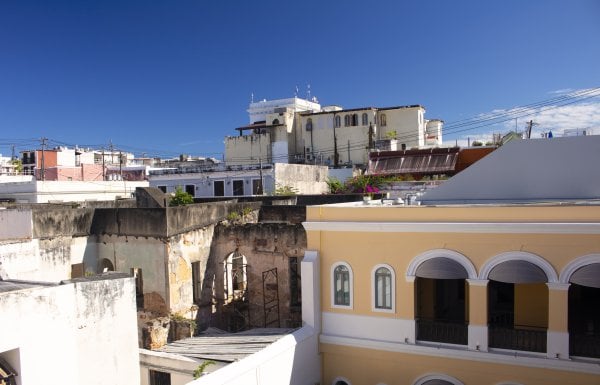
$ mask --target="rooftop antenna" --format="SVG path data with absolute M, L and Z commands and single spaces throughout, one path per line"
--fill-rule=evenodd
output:
M 254 94 L 252 91 L 251 96 L 251 103 L 254 103 Z
M 310 84 L 307 84 L 307 100 L 311 100 L 311 91 L 310 86 L 311 88 Z
M 294 97 L 298 97 L 299 90 L 297 85 L 296 84 L 295 89 Z

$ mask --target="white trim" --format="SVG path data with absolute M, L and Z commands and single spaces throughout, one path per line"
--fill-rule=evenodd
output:
M 472 262 L 464 255 L 455 251 L 447 249 L 433 249 L 420 254 L 412 259 L 407 269 L 406 276 L 416 276 L 416 272 L 419 266 L 424 262 L 430 259 L 439 258 L 444 257 L 453 260 L 465 268 L 469 279 L 477 279 L 477 272 Z
M 343 261 L 339 261 L 332 264 L 330 272 L 330 278 L 331 282 L 330 286 L 331 302 L 331 308 L 348 309 L 353 309 L 353 272 L 351 267 L 348 263 Z M 334 269 L 339 266 L 344 266 L 348 269 L 349 273 L 349 305 L 343 305 L 335 304 L 335 278 Z
M 547 282 L 552 283 L 558 282 L 558 276 L 552 265 L 543 258 L 535 254 L 521 251 L 511 251 L 499 254 L 486 261 L 480 270 L 479 279 L 488 279 L 488 277 L 493 268 L 505 262 L 514 261 L 525 261 L 533 264 L 543 270 L 547 278 Z
M 485 279 L 467 279 L 466 281 L 468 282 L 469 286 L 486 287 L 488 286 L 489 280 Z
M 319 336 L 321 344 L 328 344 L 378 350 L 411 354 L 449 359 L 483 362 L 496 364 L 559 370 L 600 375 L 600 365 L 596 362 L 586 361 L 588 362 L 562 359 L 549 361 L 545 354 L 538 355 L 523 351 L 511 351 L 509 355 L 504 352 L 492 350 L 488 352 L 478 351 L 473 351 L 463 348 L 454 348 L 448 347 L 408 344 L 374 340 L 362 338 L 356 338 L 324 334 Z
M 546 284 L 549 289 L 549 290 L 564 291 L 568 291 L 570 284 L 556 283 L 546 283 Z
M 346 384 L 351 385 L 351 383 L 348 379 L 344 377 L 338 376 L 333 380 L 332 385 L 336 385 L 338 381 L 344 381 Z
M 414 385 L 426 385 L 426 382 L 433 380 L 442 380 L 447 382 L 453 385 L 464 385 L 463 382 L 462 382 L 455 378 L 444 374 L 438 373 L 433 373 L 424 376 L 420 378 L 415 382 L 414 381 Z
M 600 254 L 595 253 L 578 257 L 572 260 L 565 266 L 560 274 L 559 283 L 569 283 L 572 274 L 580 268 L 590 264 L 600 263 Z
M 376 313 L 367 316 L 344 313 L 335 311 L 337 312 L 322 312 L 322 333 L 326 335 L 347 336 L 352 338 L 406 344 L 415 344 L 415 323 L 414 319 L 407 319 L 391 317 Z
M 373 312 L 395 313 L 396 307 L 396 292 L 395 294 L 396 286 L 395 281 L 396 283 L 395 271 L 390 265 L 386 264 L 378 264 L 373 267 L 371 274 L 371 303 Z M 390 290 L 391 298 L 391 309 L 381 308 L 376 308 L 376 287 L 375 272 L 380 268 L 385 268 L 389 270 L 391 274 L 391 286 Z
M 308 231 L 330 231 L 353 232 L 367 232 L 434 233 L 438 232 L 451 233 L 501 233 L 516 234 L 523 233 L 546 234 L 600 234 L 600 223 L 528 223 L 516 222 L 512 223 L 506 222 L 412 222 L 346 222 L 312 221 L 303 223 L 304 228 Z
M 487 352 L 489 347 L 488 336 L 488 326 L 474 325 L 468 324 L 468 347 L 470 350 Z

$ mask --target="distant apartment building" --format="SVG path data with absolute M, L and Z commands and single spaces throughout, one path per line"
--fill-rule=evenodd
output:
M 117 151 L 109 151 L 75 148 L 58 147 L 50 149 L 21 151 L 21 161 L 24 174 L 35 176 L 37 180 L 50 181 L 92 181 L 121 180 L 140 181 L 145 179 L 147 169 L 146 165 L 133 164 L 134 154 Z
M 437 119 L 429 120 L 424 119 L 425 108 L 419 105 L 380 108 L 372 107 L 345 109 L 338 106 L 321 106 L 314 97 L 311 101 L 298 98 L 252 102 L 249 107 L 250 124 L 237 128 L 239 135 L 225 137 L 225 163 L 229 165 L 238 165 L 264 163 L 294 163 L 317 164 L 332 166 L 351 165 L 367 165 L 369 151 L 377 149 L 403 150 L 413 148 L 433 147 L 441 145 L 443 121 Z

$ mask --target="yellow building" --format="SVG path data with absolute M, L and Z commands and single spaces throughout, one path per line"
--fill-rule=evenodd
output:
M 383 201 L 373 204 L 356 203 L 308 207 L 306 223 L 308 245 L 305 262 L 315 261 L 319 272 L 315 310 L 320 316 L 314 324 L 319 333 L 323 385 L 403 384 L 410 385 L 460 384 L 471 385 L 600 384 L 600 207 L 595 186 L 589 191 L 578 185 L 567 191 L 576 202 L 559 201 L 560 196 L 545 202 L 536 197 L 535 187 L 524 187 L 527 202 L 517 203 L 517 194 L 507 204 L 489 195 L 487 204 L 461 204 L 443 205 L 402 206 Z M 584 143 L 580 141 L 543 143 L 510 146 L 490 161 L 484 157 L 483 166 L 495 163 L 500 170 L 503 158 L 517 157 L 520 146 L 536 157 L 559 146 L 568 150 L 578 148 L 585 158 L 593 151 L 599 155 L 600 137 Z M 465 186 L 469 186 L 469 175 L 481 176 L 480 167 L 454 177 Z M 600 170 L 585 176 L 597 185 Z M 444 201 L 443 185 L 435 195 L 435 199 Z M 481 189 L 494 185 L 483 180 Z M 590 165 L 570 173 L 586 172 Z M 549 187 L 540 181 L 538 185 L 541 189 Z M 504 186 L 511 184 L 508 176 Z

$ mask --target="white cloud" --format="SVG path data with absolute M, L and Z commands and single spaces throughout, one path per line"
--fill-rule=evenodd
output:
M 492 119 L 493 117 L 504 116 L 506 121 L 488 126 L 484 126 L 485 122 L 480 123 L 481 128 L 459 134 L 459 136 L 448 134 L 447 144 L 457 144 L 465 147 L 470 139 L 471 144 L 474 140 L 485 142 L 491 141 L 494 133 L 503 135 L 511 131 L 525 132 L 528 121 L 533 120 L 534 124 L 531 136 L 533 138 L 540 138 L 545 133 L 552 131 L 553 136 L 563 136 L 565 132 L 576 130 L 582 131 L 586 130 L 586 134 L 600 135 L 600 101 L 597 96 L 574 104 L 564 105 L 551 105 L 523 110 L 523 108 L 517 107 L 510 109 L 497 109 L 479 115 L 476 119 L 480 121 L 484 119 Z M 570 90 L 559 90 L 552 93 L 568 96 L 585 90 L 574 91 Z M 509 119 L 514 116 L 518 118 Z

